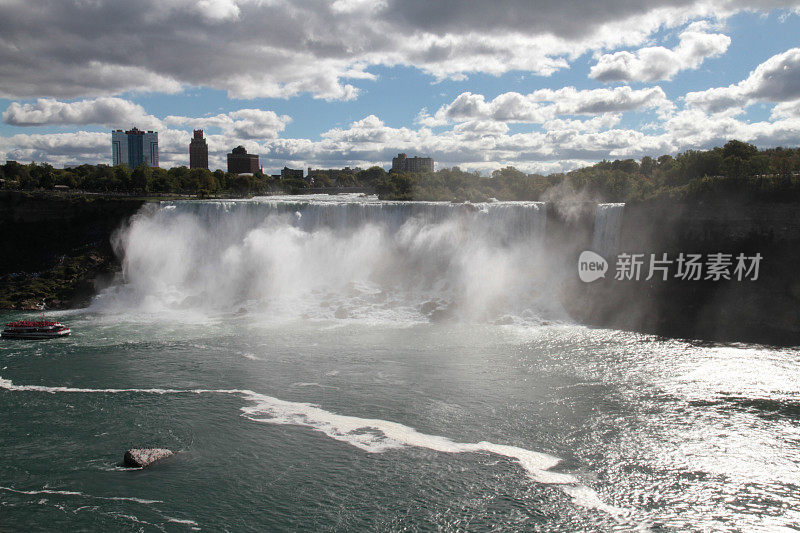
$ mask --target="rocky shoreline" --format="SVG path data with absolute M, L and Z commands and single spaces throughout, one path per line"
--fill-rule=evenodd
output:
M 80 308 L 87 305 L 96 292 L 111 281 L 120 267 L 119 258 L 115 255 L 110 242 L 112 233 L 141 208 L 145 201 L 138 199 L 72 196 L 68 197 L 45 193 L 28 193 L 12 191 L 0 191 L 0 298 L 0 309 L 27 310 Z

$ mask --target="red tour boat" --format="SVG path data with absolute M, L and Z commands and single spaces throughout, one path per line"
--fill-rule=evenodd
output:
M 72 330 L 60 323 L 47 320 L 34 321 L 22 320 L 13 322 L 7 323 L 5 328 L 0 335 L 3 338 L 28 339 L 44 339 L 68 336 Z

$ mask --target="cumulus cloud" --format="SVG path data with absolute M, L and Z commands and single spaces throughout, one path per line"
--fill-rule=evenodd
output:
M 675 140 L 678 147 L 682 149 L 705 149 L 721 145 L 734 138 L 763 147 L 771 147 L 790 144 L 796 145 L 800 136 L 800 120 L 797 116 L 768 121 L 748 122 L 733 115 L 717 114 L 708 114 L 700 109 L 688 109 L 674 115 L 663 126 Z
M 483 95 L 466 92 L 461 94 L 449 104 L 443 106 L 432 116 L 423 111 L 416 117 L 419 123 L 429 127 L 438 126 L 454 122 L 481 120 L 541 124 L 564 115 L 592 115 L 617 114 L 622 112 L 654 109 L 663 114 L 674 106 L 660 87 L 655 87 L 637 90 L 625 86 L 612 89 L 601 89 L 579 90 L 573 87 L 565 87 L 557 90 L 542 89 L 526 95 L 514 92 L 504 93 L 487 102 Z
M 40 162 L 45 161 L 58 166 L 79 161 L 84 162 L 100 162 L 101 158 L 105 162 L 110 162 L 111 151 L 109 134 L 101 133 L 80 131 L 75 133 L 41 134 L 20 134 L 7 137 L 0 137 L 0 153 L 5 155 L 5 159 L 23 162 L 36 161 Z M 103 156 L 107 153 L 107 161 Z
M 771 113 L 771 119 L 800 118 L 800 99 L 792 101 L 782 102 L 774 107 Z
M 8 124 L 16 126 L 73 125 L 81 125 L 96 124 L 112 128 L 117 127 L 125 127 L 131 124 L 135 124 L 147 129 L 158 129 L 162 124 L 160 120 L 146 112 L 142 106 L 121 98 L 104 97 L 102 98 L 81 100 L 74 102 L 64 102 L 49 98 L 40 98 L 34 103 L 21 104 L 17 102 L 12 102 L 2 115 L 2 121 Z
M 47 2 L 46 8 L 32 9 L 26 0 L 7 0 L 0 5 L 0 97 L 12 98 L 113 96 L 130 91 L 176 92 L 187 86 L 203 86 L 226 90 L 231 98 L 288 97 L 307 92 L 319 98 L 345 100 L 357 97 L 358 89 L 352 81 L 374 78 L 369 67 L 404 65 L 419 69 L 438 79 L 460 79 L 474 72 L 500 74 L 515 70 L 547 75 L 568 67 L 570 60 L 593 50 L 638 46 L 659 29 L 675 27 L 705 16 L 725 16 L 742 9 L 766 9 L 777 5 L 794 6 L 798 0 L 748 2 L 733 0 L 640 0 L 597 0 L 593 2 L 531 2 L 524 0 L 437 2 L 426 0 L 351 0 L 294 2 L 290 0 L 142 0 L 136 3 L 113 0 Z M 722 36 L 700 33 L 696 36 L 686 35 L 678 51 L 688 57 L 707 56 L 720 48 Z
M 285 127 L 291 121 L 291 117 L 284 115 L 279 116 L 274 111 L 255 109 L 242 109 L 236 111 L 209 117 L 196 118 L 180 116 L 169 116 L 164 119 L 167 124 L 189 126 L 196 128 L 208 128 L 215 127 L 220 129 L 227 136 L 239 139 L 261 139 L 276 138 Z
M 635 90 L 627 86 L 610 89 L 578 90 L 573 87 L 566 87 L 556 90 L 544 89 L 536 91 L 531 95 L 533 99 L 539 101 L 552 101 L 556 107 L 556 115 L 594 115 L 604 113 L 617 113 L 627 111 L 650 109 L 657 109 L 665 112 L 672 107 L 672 103 L 661 88 L 657 87 Z
M 565 131 L 588 132 L 597 132 L 610 129 L 617 125 L 621 119 L 621 114 L 604 114 L 588 120 L 562 119 L 555 119 L 547 121 L 543 124 L 543 128 L 547 131 Z
M 743 107 L 759 101 L 776 103 L 781 102 L 787 102 L 800 99 L 800 48 L 792 48 L 782 53 L 774 55 L 759 65 L 745 80 L 727 87 L 720 87 L 712 88 L 702 91 L 688 93 L 685 98 L 688 105 L 710 113 L 716 113 L 739 107 Z
M 602 82 L 621 81 L 645 81 L 670 80 L 680 71 L 688 69 L 697 69 L 707 58 L 722 55 L 729 47 L 731 38 L 723 34 L 703 32 L 697 25 L 681 33 L 678 45 L 672 49 L 659 46 L 642 48 L 634 53 L 625 51 L 600 56 L 596 64 L 591 67 L 589 76 Z

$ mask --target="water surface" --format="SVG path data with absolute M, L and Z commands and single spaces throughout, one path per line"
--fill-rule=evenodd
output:
M 293 530 L 796 531 L 800 525 L 800 350 L 697 343 L 572 325 L 559 306 L 553 289 L 557 273 L 538 235 L 544 232 L 533 204 L 499 213 L 499 207 L 465 211 L 441 204 L 413 208 L 362 207 L 358 220 L 341 214 L 353 206 L 312 208 L 258 201 L 237 206 L 226 203 L 166 205 L 145 213 L 118 237 L 126 253 L 125 278 L 98 298 L 89 310 L 52 314 L 73 328 L 71 338 L 40 342 L 0 341 L 0 528 L 4 531 L 52 530 L 237 531 Z M 124 449 L 136 446 L 167 447 L 180 453 L 143 471 L 118 468 Z M 315 208 L 329 214 L 307 223 Z

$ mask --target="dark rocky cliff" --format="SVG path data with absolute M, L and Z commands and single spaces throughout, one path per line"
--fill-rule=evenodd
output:
M 723 341 L 737 341 L 800 346 L 800 205 L 793 203 L 748 203 L 740 201 L 717 201 L 693 204 L 672 202 L 628 204 L 624 209 L 618 253 L 663 254 L 674 261 L 681 252 L 707 255 L 719 253 L 750 256 L 762 255 L 758 279 L 702 280 L 698 281 L 675 279 L 676 265 L 672 264 L 669 277 L 666 281 L 657 276 L 647 282 L 647 260 L 640 281 L 614 279 L 616 256 L 608 257 L 609 269 L 606 278 L 589 283 L 580 282 L 577 273 L 577 249 L 591 249 L 591 238 L 585 238 L 570 251 L 569 262 L 574 266 L 563 286 L 562 295 L 564 306 L 573 317 L 585 324 L 652 333 L 673 337 Z
M 0 191 L 0 299 L 0 308 L 21 309 L 35 309 L 43 300 L 48 308 L 61 308 L 85 305 L 94 293 L 98 284 L 111 277 L 119 265 L 110 244 L 110 235 L 143 205 L 143 201 L 123 198 L 104 198 Z

